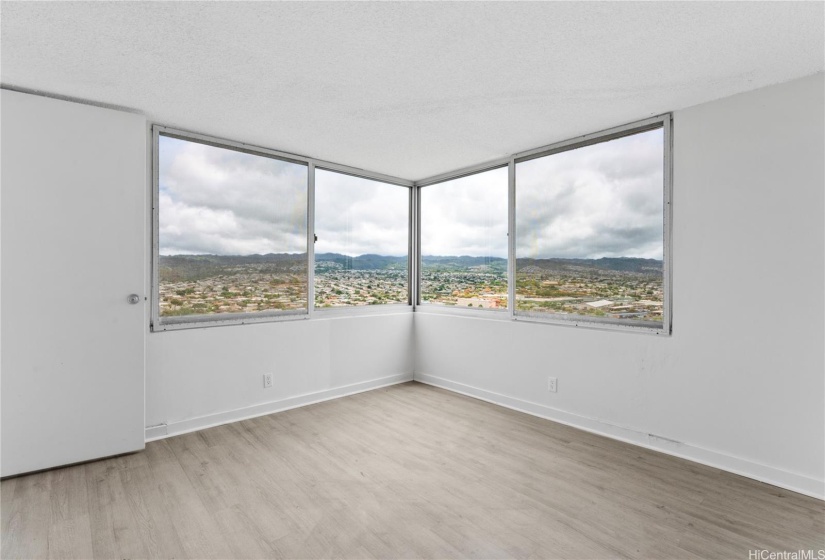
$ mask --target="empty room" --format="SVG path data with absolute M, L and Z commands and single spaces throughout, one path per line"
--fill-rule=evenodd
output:
M 674 559 L 825 560 L 825 2 L 22 2 L 0 1 L 0 480 L 0 557 L 7 559 L 417 559 Z

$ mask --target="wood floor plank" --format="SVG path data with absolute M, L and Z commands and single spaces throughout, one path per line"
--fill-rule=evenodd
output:
M 13 502 L 9 504 L 10 510 L 7 530 L 5 524 L 2 536 L 2 558 L 48 558 L 48 539 L 50 523 L 50 503 L 48 477 L 48 473 L 38 473 L 15 480 Z
M 51 505 L 48 541 L 49 545 L 49 559 L 68 559 L 78 557 L 93 558 L 91 526 L 89 514 L 86 475 L 86 465 L 77 465 L 70 467 L 49 471 L 48 475 Z
M 825 550 L 825 503 L 752 480 L 417 383 L 408 383 L 154 442 L 140 453 L 8 480 L 0 484 L 3 558 L 716 558 L 748 558 L 748 550 Z
M 169 440 L 162 440 L 147 445 L 147 453 L 151 453 L 149 460 L 151 476 L 157 485 L 160 500 L 154 503 L 152 507 L 165 509 L 179 540 L 184 548 L 185 558 L 232 558 L 233 554 L 227 543 L 227 537 L 223 534 L 213 512 L 206 506 L 191 483 L 188 473 L 183 469 L 171 448 Z
M 185 550 L 174 527 L 174 521 L 165 508 L 155 507 L 161 500 L 160 489 L 152 475 L 149 465 L 136 465 L 121 469 L 120 475 L 131 512 L 137 524 L 137 530 L 146 548 L 149 558 L 179 558 L 185 556 Z
M 0 528 L 0 534 L 3 538 L 0 541 L 0 558 L 5 557 L 9 551 L 15 536 L 20 534 L 19 519 L 20 519 L 19 512 L 20 502 L 14 500 L 15 488 L 21 477 L 7 479 L 0 484 Z
M 93 554 L 93 558 L 147 558 L 149 554 L 140 534 L 140 527 L 129 506 L 121 479 L 117 459 L 109 459 L 86 464 L 86 479 Z

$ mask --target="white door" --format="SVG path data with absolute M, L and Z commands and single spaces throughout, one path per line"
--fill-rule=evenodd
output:
M 144 346 L 147 327 L 146 249 L 146 122 L 144 116 L 4 90 L 0 99 L 1 158 L 0 305 L 2 428 L 0 476 L 8 476 L 138 450 L 144 447 Z M 138 294 L 138 304 L 128 303 L 129 294 Z

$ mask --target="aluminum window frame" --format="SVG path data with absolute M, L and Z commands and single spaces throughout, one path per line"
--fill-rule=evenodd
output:
M 599 144 L 645 132 L 663 129 L 663 191 L 662 195 L 663 211 L 662 221 L 663 235 L 663 309 L 661 326 L 656 322 L 634 322 L 622 319 L 575 316 L 568 318 L 550 314 L 546 316 L 528 313 L 516 313 L 514 297 L 512 315 L 514 321 L 531 322 L 631 332 L 638 332 L 669 336 L 672 332 L 672 283 L 671 279 L 672 261 L 671 233 L 672 229 L 672 114 L 668 113 L 598 132 L 563 141 L 547 146 L 522 152 L 513 156 L 512 181 L 512 211 L 511 238 L 514 266 L 516 257 L 517 233 L 515 229 L 517 188 L 515 166 L 519 163 L 592 145 Z M 516 271 L 514 267 L 513 276 L 514 288 Z
M 314 307 L 314 266 L 315 202 L 314 197 L 315 171 L 317 167 L 327 170 L 410 189 L 410 200 L 413 200 L 414 182 L 389 175 L 369 171 L 316 158 L 296 154 L 153 123 L 150 130 L 151 140 L 152 193 L 151 262 L 151 308 L 149 330 L 153 333 L 187 329 L 300 320 L 308 320 L 319 315 L 339 315 L 338 310 L 319 310 Z M 160 135 L 307 166 L 307 252 L 307 310 L 290 310 L 274 312 L 234 313 L 172 317 L 161 319 L 160 314 L 159 277 L 159 140 Z M 366 306 L 346 308 L 346 315 L 371 315 L 384 313 L 389 314 L 412 311 L 411 298 L 412 284 L 408 281 L 408 304 L 390 304 L 379 306 Z M 414 255 L 411 249 L 408 258 Z M 410 244 L 412 249 L 414 244 L 411 239 Z M 380 309 L 364 309 L 368 307 Z
M 673 259 L 672 239 L 673 155 L 673 117 L 671 112 L 513 154 L 505 157 L 414 181 L 314 158 L 153 123 L 150 128 L 152 181 L 151 236 L 151 298 L 150 333 L 184 329 L 363 315 L 373 315 L 418 312 L 463 316 L 491 320 L 505 320 L 583 328 L 670 336 L 672 332 L 672 281 Z M 663 128 L 663 242 L 663 319 L 661 327 L 635 325 L 625 320 L 582 317 L 566 319 L 515 313 L 516 244 L 516 184 L 515 167 L 518 163 L 659 128 Z M 300 164 L 307 165 L 307 309 L 272 312 L 239 313 L 172 317 L 161 320 L 159 313 L 159 283 L 158 272 L 159 250 L 159 181 L 158 140 L 162 135 Z M 315 168 L 327 170 L 409 189 L 408 236 L 408 302 L 390 304 L 322 309 L 314 307 Z M 421 188 L 499 168 L 508 166 L 508 306 L 507 310 L 480 310 L 421 304 Z
M 421 251 L 421 189 L 499 169 L 508 168 L 508 206 L 510 202 L 509 183 L 512 172 L 509 169 L 510 159 L 502 160 L 497 160 L 461 169 L 429 178 L 416 183 L 417 209 L 418 252 L 416 258 L 418 274 L 416 278 L 416 293 L 417 297 L 415 306 L 416 310 L 420 307 L 427 312 L 431 312 L 467 316 L 479 316 L 483 318 L 501 318 L 505 315 L 512 316 L 510 293 L 511 278 L 510 274 L 511 258 L 509 247 L 511 241 L 509 211 L 508 207 L 508 253 L 507 260 L 508 304 L 507 309 L 472 308 L 456 307 L 424 302 L 420 299 L 423 265 L 423 255 Z
M 318 162 L 313 165 L 312 188 L 313 193 L 312 214 L 313 221 L 312 226 L 313 256 L 311 264 L 312 268 L 311 280 L 313 281 L 313 294 L 311 315 L 318 317 L 333 317 L 357 315 L 376 315 L 400 313 L 413 311 L 413 299 L 412 267 L 414 244 L 411 224 L 412 220 L 412 207 L 414 182 L 378 174 L 372 174 L 344 166 L 336 165 L 337 169 L 330 166 L 330 162 Z M 315 190 L 315 168 L 363 179 L 385 183 L 389 185 L 407 188 L 409 200 L 407 221 L 408 225 L 408 245 L 407 264 L 408 268 L 407 281 L 407 303 L 390 303 L 375 305 L 355 305 L 325 308 L 316 307 L 314 300 L 314 268 L 315 202 L 314 198 Z M 378 177 L 389 177 L 394 181 L 392 182 Z
M 673 266 L 672 233 L 673 159 L 673 116 L 670 112 L 532 149 L 516 153 L 507 157 L 426 178 L 415 183 L 416 198 L 420 213 L 420 188 L 504 166 L 509 168 L 508 217 L 508 319 L 513 321 L 610 331 L 633 332 L 656 335 L 670 336 L 672 332 L 672 272 Z M 568 320 L 557 317 L 517 314 L 515 306 L 516 274 L 516 180 L 515 167 L 517 163 L 608 141 L 659 128 L 663 130 L 663 318 L 661 326 L 635 325 L 626 320 L 580 316 Z M 438 306 L 422 305 L 417 300 L 413 311 L 420 312 L 468 316 L 486 319 L 504 319 L 495 313 L 477 315 L 477 311 Z M 420 214 L 417 218 L 417 256 L 419 269 L 416 281 L 418 294 L 420 291 Z

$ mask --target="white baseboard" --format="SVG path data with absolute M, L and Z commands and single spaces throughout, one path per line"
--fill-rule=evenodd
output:
M 716 468 L 820 499 L 825 499 L 825 481 L 816 479 L 692 445 L 604 422 L 597 419 L 574 414 L 536 403 L 471 386 L 432 375 L 416 372 L 414 376 L 415 381 L 438 387 L 586 431 Z
M 145 441 L 147 442 L 165 438 L 168 434 L 167 428 L 167 424 L 157 424 L 159 425 L 150 426 L 145 428 Z
M 212 427 L 317 403 L 379 388 L 406 382 L 413 380 L 413 373 L 403 373 L 306 394 L 290 397 L 280 400 L 184 420 L 146 427 L 144 439 L 148 442 Z

